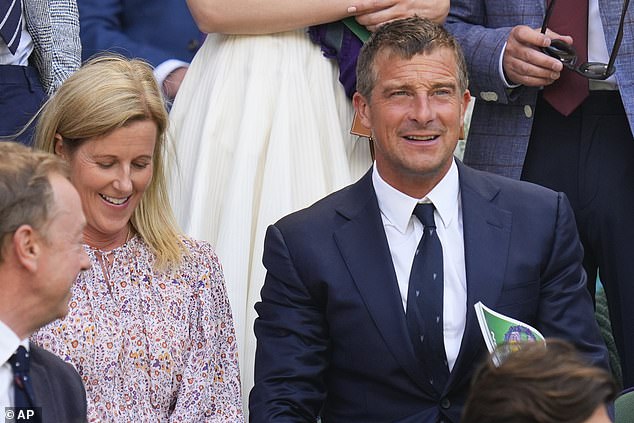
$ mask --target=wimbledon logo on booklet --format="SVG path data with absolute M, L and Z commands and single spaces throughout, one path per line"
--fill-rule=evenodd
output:
M 528 324 L 497 312 L 485 306 L 482 302 L 477 302 L 474 306 L 479 325 L 486 345 L 493 358 L 494 364 L 499 365 L 503 361 L 505 356 L 514 351 L 519 350 L 524 342 L 544 341 L 544 336 L 536 329 Z

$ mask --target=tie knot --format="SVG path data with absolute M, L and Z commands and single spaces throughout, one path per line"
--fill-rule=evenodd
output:
M 29 354 L 24 346 L 19 346 L 15 353 L 10 357 L 9 362 L 10 363 L 14 373 L 29 373 Z
M 418 203 L 415 207 L 413 213 L 420 221 L 424 227 L 431 227 L 436 228 L 434 217 L 434 212 L 435 208 L 432 203 Z

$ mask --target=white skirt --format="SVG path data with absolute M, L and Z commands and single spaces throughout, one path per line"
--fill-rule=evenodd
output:
M 259 299 L 265 275 L 262 259 L 264 237 L 267 226 L 287 214 L 304 207 L 359 178 L 369 168 L 371 161 L 367 139 L 349 135 L 354 110 L 339 81 L 336 63 L 323 57 L 319 47 L 313 44 L 304 30 L 269 35 L 229 36 L 211 33 L 190 66 L 170 114 L 170 137 L 175 146 L 177 167 L 171 173 L 170 196 L 178 221 L 186 233 L 195 238 L 210 241 L 215 247 L 223 266 L 239 344 L 243 395 L 246 400 L 253 383 L 255 343 L 253 323 L 256 316 L 254 305 Z

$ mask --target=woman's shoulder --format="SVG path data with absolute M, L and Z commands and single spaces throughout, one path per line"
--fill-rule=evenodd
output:
M 186 248 L 186 253 L 183 255 L 186 257 L 192 257 L 195 259 L 203 257 L 217 257 L 215 251 L 211 245 L 208 241 L 195 239 L 187 236 L 181 236 L 180 240 Z
M 196 268 L 200 271 L 203 271 L 207 268 L 216 271 L 221 271 L 219 260 L 214 249 L 208 241 L 194 239 L 186 236 L 182 236 L 181 240 L 185 248 L 182 259 L 180 268 Z

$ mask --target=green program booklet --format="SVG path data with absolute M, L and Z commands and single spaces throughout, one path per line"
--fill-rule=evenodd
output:
M 533 341 L 544 341 L 544 336 L 536 329 L 528 324 L 495 311 L 478 302 L 474 306 L 479 325 L 489 352 L 493 354 L 493 360 L 497 366 L 505 358 L 499 354 L 505 355 L 520 348 L 522 342 Z

